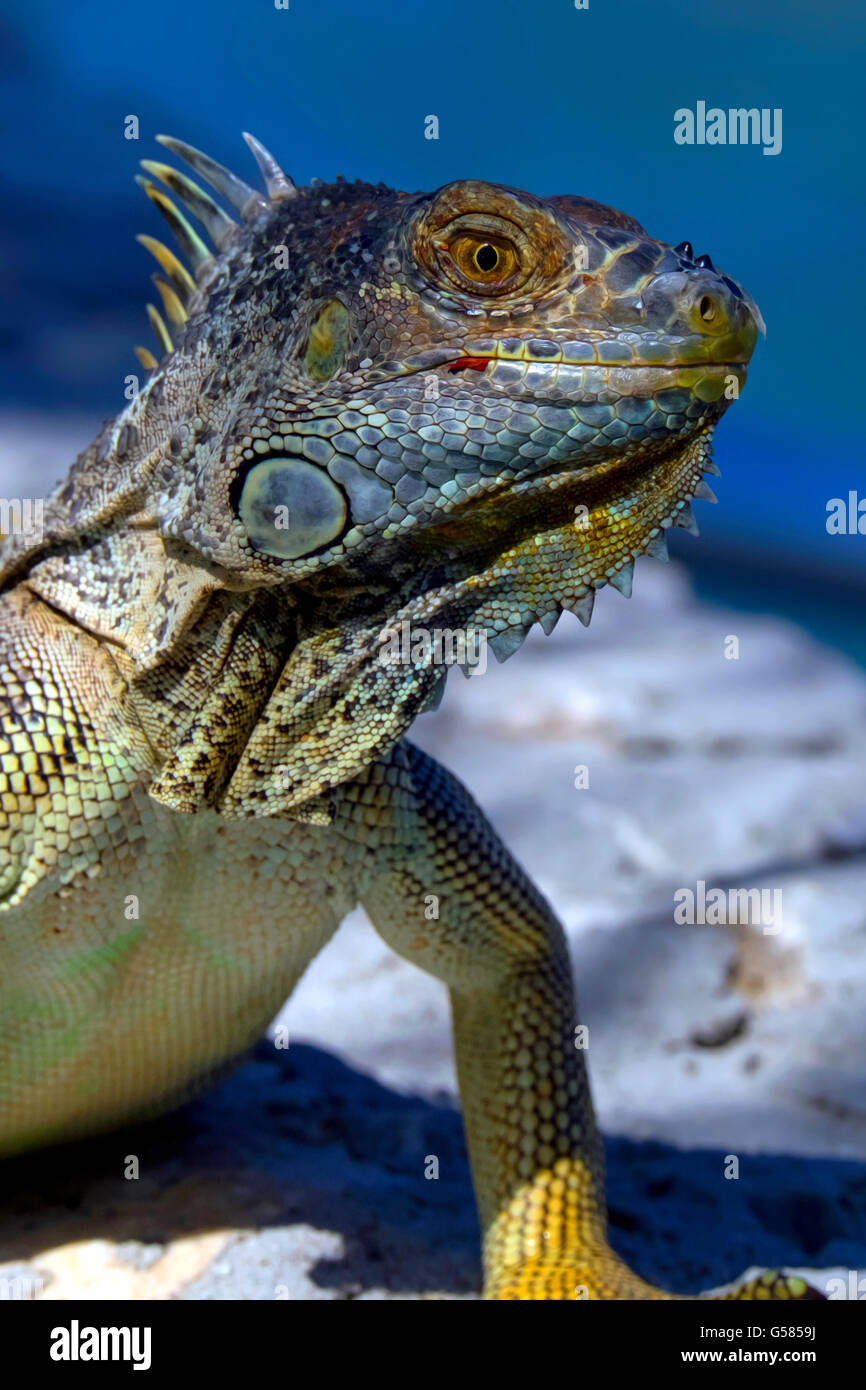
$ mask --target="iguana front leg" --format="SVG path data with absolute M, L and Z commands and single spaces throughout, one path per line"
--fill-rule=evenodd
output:
M 398 953 L 448 984 L 451 994 L 459 1086 L 482 1229 L 486 1297 L 494 1299 L 668 1299 L 672 1297 L 634 1275 L 607 1243 L 602 1147 L 592 1107 L 583 1049 L 575 1046 L 576 1007 L 564 934 L 549 906 L 509 853 L 462 785 L 426 754 L 403 744 L 386 765 L 379 765 L 350 790 L 347 831 L 358 816 L 376 847 L 361 869 L 361 899 L 377 929 Z M 812 1293 L 802 1281 L 772 1274 L 739 1287 L 733 1297 L 798 1298 Z M 438 903 L 438 919 L 424 916 L 431 894 Z
M 601 1143 L 592 1107 L 583 1051 L 575 1046 L 576 1009 L 564 933 L 550 908 L 502 844 L 463 786 L 433 760 L 408 744 L 394 753 L 389 768 L 374 768 L 360 797 L 369 822 L 372 783 L 381 847 L 363 868 L 361 899 L 378 931 L 397 952 L 448 984 L 451 993 L 460 1093 L 483 1235 L 485 1295 L 490 1298 L 569 1299 L 580 1297 L 618 1299 L 667 1297 L 630 1272 L 607 1245 Z M 425 899 L 438 899 L 438 920 L 425 918 Z

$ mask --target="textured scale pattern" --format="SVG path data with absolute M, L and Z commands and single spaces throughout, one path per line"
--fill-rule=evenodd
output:
M 742 385 L 762 319 L 750 295 L 689 246 L 656 242 L 631 217 L 577 196 L 545 198 L 470 179 L 419 195 L 342 180 L 298 189 L 256 139 L 246 137 L 266 183 L 263 194 L 189 145 L 159 137 L 221 201 L 166 163 L 146 160 L 143 187 L 176 236 L 182 258 L 148 234 L 162 308 L 147 306 L 158 350 L 136 349 L 147 376 L 138 394 L 80 457 L 46 505 L 43 535 L 9 535 L 0 546 L 0 1154 L 108 1130 L 175 1105 L 244 1053 L 277 1011 L 307 964 L 358 901 L 392 948 L 449 985 L 468 1143 L 484 1236 L 485 1294 L 494 1299 L 671 1298 L 633 1275 L 607 1245 L 602 1149 L 592 1110 L 564 936 L 553 914 L 456 779 L 404 740 L 413 719 L 440 699 L 446 671 L 430 652 L 385 661 L 382 644 L 395 629 L 481 631 L 499 660 L 512 656 L 535 621 L 549 631 L 564 609 L 589 623 L 595 591 L 608 582 L 628 596 L 636 557 L 665 558 L 665 528 L 695 529 L 690 499 L 709 498 L 712 429 Z M 773 1273 L 737 1286 L 731 1298 L 814 1297 L 803 1281 Z

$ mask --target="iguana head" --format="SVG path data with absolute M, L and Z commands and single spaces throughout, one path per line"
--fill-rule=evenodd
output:
M 137 396 L 81 458 L 46 510 L 46 540 L 26 556 L 31 585 L 122 648 L 145 695 L 161 668 L 184 663 L 216 619 L 269 653 L 248 725 L 232 754 L 215 754 L 200 777 L 201 737 L 188 722 L 186 762 L 177 739 L 154 784 L 154 794 L 183 810 L 211 802 L 232 813 L 281 810 L 321 815 L 328 790 L 392 743 L 440 690 L 445 671 L 422 657 L 402 665 L 381 660 L 382 637 L 396 626 L 482 630 L 503 660 L 537 620 L 548 630 L 565 607 L 588 623 L 595 590 L 609 582 L 628 594 L 636 555 L 663 555 L 665 526 L 693 526 L 690 498 L 711 495 L 703 480 L 713 427 L 742 385 L 761 321 L 753 299 L 704 255 L 653 240 L 631 217 L 578 196 L 541 197 L 477 180 L 456 181 L 429 195 L 342 181 L 297 189 L 260 145 L 248 138 L 267 182 L 265 197 L 189 146 L 162 140 L 235 208 L 231 219 L 200 187 L 164 164 L 144 163 L 217 243 L 212 254 L 168 196 L 146 179 L 145 188 L 172 224 L 193 275 L 162 244 L 143 237 L 167 276 L 157 281 L 170 324 L 150 308 L 163 356 L 139 353 L 150 374 Z M 100 606 L 92 592 L 95 555 L 103 586 L 123 572 L 123 589 Z

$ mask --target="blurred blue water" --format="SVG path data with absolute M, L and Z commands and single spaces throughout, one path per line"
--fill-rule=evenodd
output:
M 152 265 L 132 237 L 141 229 L 162 236 L 161 219 L 131 182 L 140 157 L 160 157 L 154 133 L 176 133 L 252 178 L 240 130 L 252 129 L 299 180 L 342 173 L 401 186 L 432 188 L 456 176 L 477 175 L 544 192 L 573 191 L 625 208 L 664 240 L 688 239 L 749 287 L 763 309 L 769 332 L 756 355 L 748 388 L 718 432 L 722 508 L 700 511 L 710 550 L 737 541 L 740 555 L 788 573 L 794 610 L 799 583 L 859 584 L 866 536 L 827 536 L 826 500 L 865 486 L 858 398 L 863 279 L 863 11 L 848 0 L 734 0 L 714 6 L 687 0 L 591 0 L 587 11 L 561 0 L 289 0 L 289 9 L 219 0 L 197 5 L 155 0 L 141 8 L 94 0 L 83 6 L 34 0 L 25 8 L 0 4 L 0 171 L 6 194 L 0 228 L 0 403 L 56 410 L 82 406 L 107 416 L 122 405 L 122 376 L 134 367 L 131 344 L 148 340 L 143 313 Z M 673 139 L 675 109 L 697 103 L 783 109 L 783 149 L 775 158 L 755 146 L 678 146 Z M 862 595 L 854 589 L 852 642 L 866 647 Z M 140 119 L 140 140 L 123 139 L 124 116 Z M 424 116 L 439 116 L 440 140 L 424 139 Z

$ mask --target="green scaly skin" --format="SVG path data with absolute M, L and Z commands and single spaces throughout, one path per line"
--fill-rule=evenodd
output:
M 419 196 L 344 181 L 298 190 L 254 140 L 267 197 L 180 142 L 164 141 L 240 214 L 232 219 L 196 185 L 164 164 L 145 164 L 215 240 L 214 253 L 152 181 L 144 185 L 173 227 L 193 273 L 152 238 L 168 325 L 151 310 L 163 357 L 139 350 L 149 374 L 139 394 L 80 457 L 46 506 L 44 535 L 7 538 L 0 559 L 0 1152 L 8 1154 L 101 1131 L 175 1106 L 255 1040 L 346 912 L 359 900 L 394 949 L 450 985 L 462 1101 L 484 1236 L 486 1295 L 499 1298 L 667 1298 L 627 1270 L 606 1244 L 601 1150 L 580 1050 L 567 953 L 560 925 L 457 781 L 403 739 L 412 719 L 440 697 L 446 671 L 426 654 L 406 662 L 383 659 L 383 638 L 405 621 L 412 630 L 481 630 L 503 660 L 537 621 L 548 631 L 564 608 L 588 622 L 595 590 L 608 582 L 628 593 L 637 554 L 663 555 L 665 527 L 691 524 L 690 498 L 705 495 L 711 430 L 742 384 L 761 320 L 751 298 L 705 259 L 653 240 L 630 217 L 578 197 L 543 198 L 472 180 Z M 803 1282 L 776 1276 L 741 1287 L 738 1297 L 807 1297 Z M 439 919 L 424 916 L 428 894 L 439 897 Z

